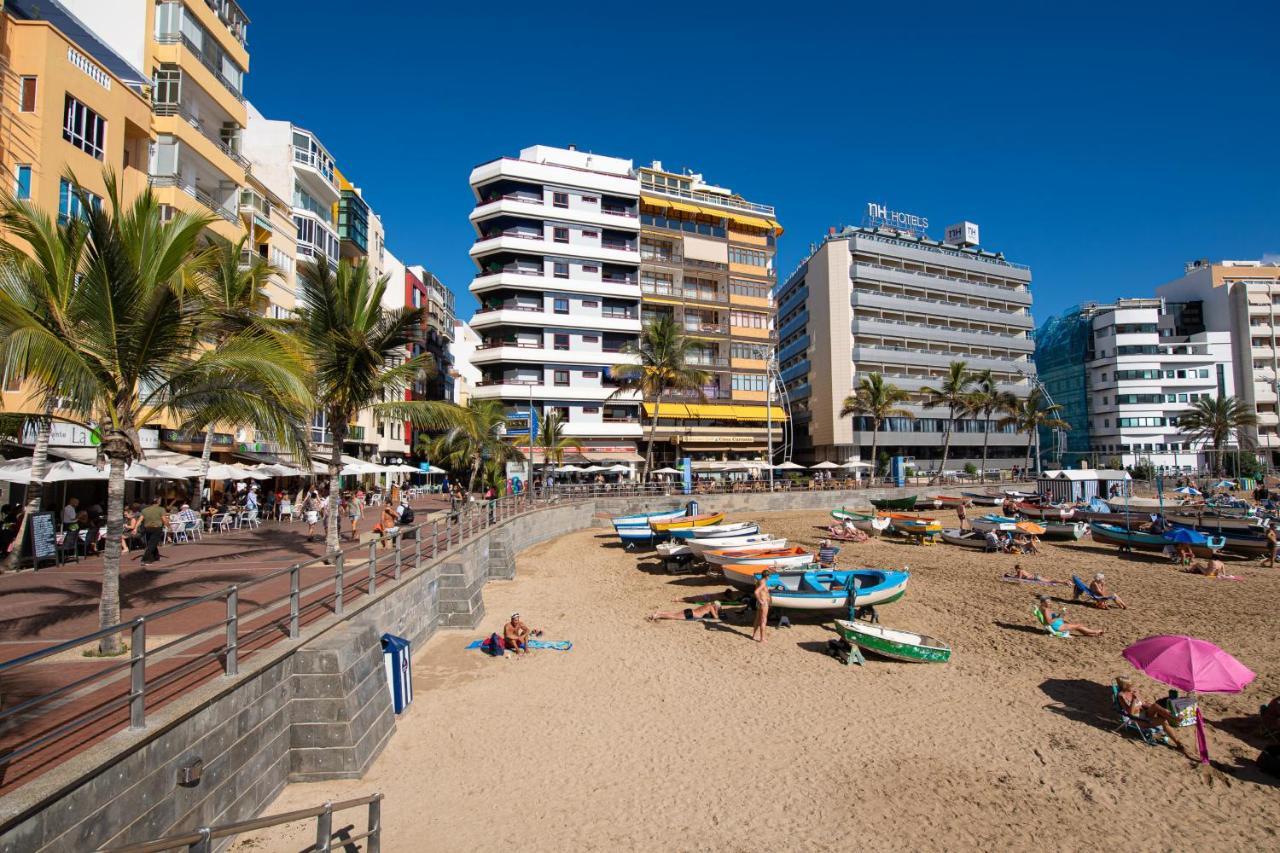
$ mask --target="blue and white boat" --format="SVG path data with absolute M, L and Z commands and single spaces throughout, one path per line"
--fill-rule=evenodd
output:
M 755 535 L 760 531 L 757 522 L 737 522 L 732 523 L 673 529 L 669 531 L 672 537 L 678 539 L 695 539 Z
M 1021 519 L 1008 517 L 995 514 L 987 514 L 971 520 L 973 529 L 983 533 L 993 530 L 999 532 L 1012 532 L 1018 530 L 1017 526 Z
M 687 510 L 682 507 L 678 507 L 615 517 L 610 520 L 616 530 L 625 527 L 648 527 L 649 523 L 673 520 L 685 515 Z
M 769 577 L 769 589 L 773 605 L 781 608 L 805 610 L 820 610 L 843 609 L 850 605 L 850 583 L 857 583 L 856 594 L 852 603 L 856 606 L 887 604 L 898 600 L 904 595 L 909 576 L 906 571 L 868 569 L 825 571 L 821 570 L 779 574 Z

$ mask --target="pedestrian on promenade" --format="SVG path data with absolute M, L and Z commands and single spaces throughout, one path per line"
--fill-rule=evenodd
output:
M 162 496 L 156 496 L 150 505 L 143 509 L 140 515 L 140 523 L 143 530 L 144 542 L 144 552 L 141 558 L 141 563 L 145 564 L 159 561 L 161 557 L 158 548 L 163 538 L 168 519 L 162 504 Z

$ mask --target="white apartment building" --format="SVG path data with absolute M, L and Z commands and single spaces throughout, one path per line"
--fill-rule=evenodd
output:
M 580 441 L 586 459 L 603 463 L 640 461 L 635 444 L 641 433 L 638 395 L 618 395 L 609 368 L 637 358 L 621 353 L 625 344 L 636 340 L 641 328 L 639 265 L 639 182 L 632 172 L 632 161 L 569 149 L 535 146 L 522 150 L 518 158 L 501 158 L 475 167 L 469 179 L 477 203 L 470 217 L 478 237 L 469 252 L 479 271 L 469 287 L 481 304 L 470 324 L 482 340 L 470 360 L 481 374 L 472 396 L 504 401 L 512 414 L 509 435 L 527 430 L 530 408 L 536 421 L 555 410 L 566 420 L 565 434 Z
M 1194 445 L 1179 430 L 1179 418 L 1197 399 L 1233 395 L 1235 387 L 1231 361 L 1231 335 L 1226 331 L 1212 332 L 1199 330 L 1199 307 L 1167 303 L 1162 299 L 1122 299 L 1111 305 L 1091 308 L 1091 342 L 1086 364 L 1090 449 L 1098 463 L 1117 458 L 1125 467 L 1147 462 L 1164 471 L 1197 471 L 1211 463 L 1203 457 L 1202 443 Z
M 455 319 L 454 332 L 449 347 L 455 375 L 454 380 L 452 401 L 459 405 L 467 406 L 482 376 L 481 372 L 471 361 L 482 339 L 467 322 Z
M 1278 434 L 1277 389 L 1280 385 L 1280 342 L 1276 331 L 1280 328 L 1280 264 L 1253 260 L 1198 260 L 1186 264 L 1183 276 L 1157 288 L 1156 293 L 1170 303 L 1189 303 L 1200 316 L 1199 324 L 1207 332 L 1229 333 L 1231 344 L 1231 371 L 1236 395 L 1254 408 L 1259 424 L 1244 430 L 1245 447 L 1256 447 L 1265 461 L 1280 466 L 1280 438 Z

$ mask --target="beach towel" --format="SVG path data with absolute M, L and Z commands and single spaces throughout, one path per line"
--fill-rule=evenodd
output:
M 1063 586 L 1067 585 L 1065 582 L 1059 581 L 1024 579 L 1003 576 L 999 579 L 1005 582 L 1009 582 L 1038 585 L 1057 586 Z
M 564 651 L 569 651 L 572 647 L 571 641 L 547 641 L 535 639 L 531 639 L 526 642 L 529 649 L 546 649 Z M 479 649 L 488 642 L 488 638 L 473 641 L 466 647 L 468 650 L 475 649 Z

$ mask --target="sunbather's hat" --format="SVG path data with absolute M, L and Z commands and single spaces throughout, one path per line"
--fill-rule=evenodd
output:
M 1095 580 L 1105 580 L 1105 575 L 1102 573 L 1096 573 L 1094 577 Z

